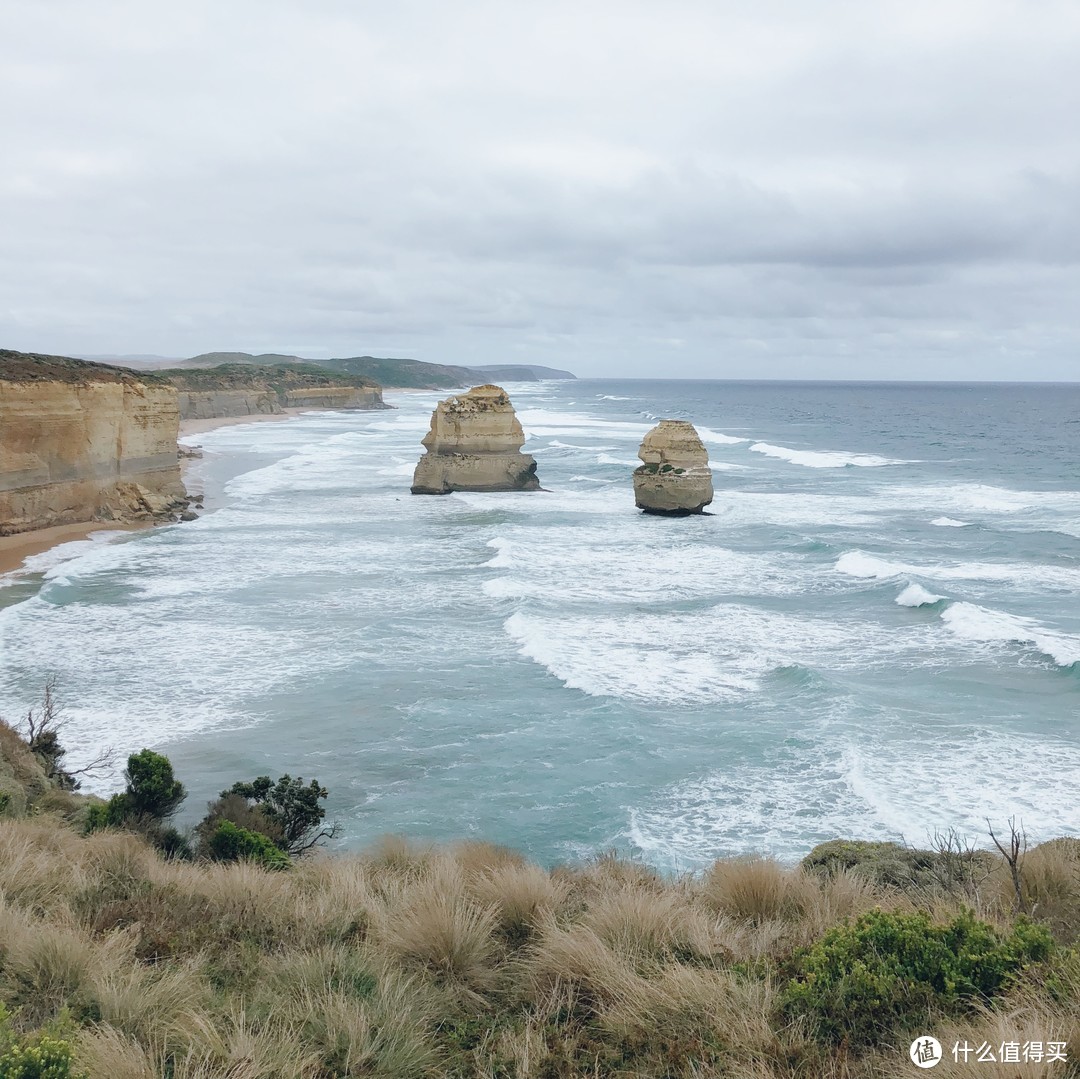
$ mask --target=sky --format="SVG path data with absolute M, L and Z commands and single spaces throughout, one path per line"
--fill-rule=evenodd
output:
M 0 0 L 0 347 L 70 355 L 134 354 L 182 357 L 219 349 L 324 356 L 393 355 L 447 363 L 541 363 L 596 377 L 1080 380 L 1080 4 L 1073 0 L 698 0 L 374 2 L 367 0 Z

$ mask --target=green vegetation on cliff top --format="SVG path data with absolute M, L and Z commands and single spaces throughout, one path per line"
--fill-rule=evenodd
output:
M 243 353 L 209 353 L 190 358 L 180 369 L 170 369 L 170 373 L 225 364 L 258 365 L 286 365 L 290 367 L 315 368 L 353 377 L 367 378 L 387 387 L 439 389 L 473 385 L 494 380 L 511 381 L 535 381 L 542 378 L 575 378 L 570 372 L 534 365 L 484 365 L 475 367 L 431 363 L 408 358 L 384 358 L 369 356 L 308 360 L 296 356 L 264 355 L 251 355 Z
M 272 389 L 279 392 L 287 390 L 326 387 L 378 387 L 379 383 L 375 379 L 358 374 L 346 374 L 314 365 L 295 362 L 278 362 L 258 365 L 230 362 L 207 368 L 168 368 L 154 372 L 169 381 L 181 391 L 206 391 L 236 389 Z
M 164 380 L 156 373 L 135 370 L 66 357 L 21 352 L 0 348 L 0 379 L 18 382 L 56 381 L 77 384 L 97 382 L 128 383 L 137 382 L 157 384 L 163 384 Z

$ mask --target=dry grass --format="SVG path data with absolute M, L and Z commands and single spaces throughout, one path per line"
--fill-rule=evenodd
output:
M 701 887 L 702 900 L 720 913 L 755 924 L 778 919 L 797 919 L 821 892 L 817 882 L 801 873 L 786 869 L 773 859 L 756 856 L 716 862 L 706 875 Z
M 585 866 L 547 871 L 502 848 L 472 842 L 440 851 L 389 838 L 364 856 L 308 859 L 286 873 L 268 873 L 249 865 L 164 863 L 141 839 L 108 833 L 85 838 L 42 817 L 0 826 L 0 999 L 28 1031 L 67 1010 L 81 1066 L 92 1079 L 329 1079 L 350 1076 L 480 1079 L 569 1079 L 580 1076 L 686 1079 L 878 1079 L 909 1073 L 905 1040 L 858 1053 L 814 1041 L 808 1023 L 783 1018 L 777 1002 L 794 954 L 835 925 L 872 907 L 911 908 L 906 896 L 847 873 L 821 879 L 761 858 L 719 862 L 700 878 L 664 879 L 646 867 L 606 856 Z M 962 1022 L 937 1020 L 936 1036 L 961 1041 L 1069 1040 L 1080 1057 L 1080 957 L 1066 955 L 1025 977 L 998 1005 Z M 1028 854 L 1027 895 L 1063 942 L 1075 938 L 1080 900 L 1075 846 L 1047 845 Z M 1060 1071 L 945 1062 L 934 1074 L 1010 1077 L 1065 1075 Z M 946 895 L 936 900 L 945 918 L 964 902 Z M 1004 925 L 1010 915 L 1007 891 L 993 902 Z

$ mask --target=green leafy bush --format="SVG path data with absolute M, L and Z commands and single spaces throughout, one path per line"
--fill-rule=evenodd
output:
M 222 819 L 206 841 L 205 848 L 210 857 L 220 861 L 237 861 L 242 859 L 252 861 L 268 869 L 285 869 L 291 864 L 288 855 L 277 846 L 265 835 L 242 828 L 230 821 Z
M 135 816 L 145 816 L 160 820 L 170 817 L 179 807 L 186 795 L 184 787 L 174 776 L 172 766 L 168 758 L 149 749 L 145 749 L 129 757 L 126 771 L 127 789 L 122 797 L 126 797 Z
M 91 832 L 104 827 L 122 827 L 141 822 L 162 822 L 174 813 L 187 795 L 184 787 L 174 776 L 172 766 L 168 758 L 149 749 L 145 749 L 128 757 L 128 765 L 125 771 L 126 787 L 124 792 L 112 796 L 104 805 L 90 805 L 86 818 L 86 831 Z
M 236 795 L 244 799 L 267 820 L 268 830 L 281 849 L 294 856 L 304 853 L 324 838 L 334 837 L 337 826 L 320 827 L 325 815 L 325 808 L 319 802 L 328 798 L 328 791 L 315 780 L 305 786 L 302 778 L 293 778 L 286 773 L 275 782 L 265 775 L 250 782 L 239 782 L 221 795 L 222 800 Z
M 887 913 L 876 909 L 861 916 L 853 923 L 833 928 L 798 960 L 796 973 L 784 992 L 781 1003 L 789 1015 L 806 1014 L 813 1019 L 819 1036 L 834 1042 L 872 1043 L 877 1036 L 924 1023 L 930 1008 L 955 1012 L 997 993 L 1027 962 L 1045 959 L 1052 952 L 1052 938 L 1047 930 L 1021 918 L 1007 936 L 965 911 L 948 925 L 935 925 L 926 914 Z
M 86 1079 L 85 1073 L 75 1073 L 72 1069 L 73 1050 L 70 1042 L 59 1036 L 53 1026 L 30 1035 L 19 1036 L 11 1030 L 6 1009 L 0 1004 L 0 1079 Z

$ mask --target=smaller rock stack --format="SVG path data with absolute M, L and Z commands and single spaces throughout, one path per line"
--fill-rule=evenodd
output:
M 633 480 L 636 505 L 645 512 L 659 515 L 680 516 L 701 513 L 713 498 L 712 473 L 708 466 L 708 454 L 694 426 L 688 422 L 676 420 L 663 420 L 645 435 L 637 455 L 644 463 L 633 472 Z
M 411 488 L 412 494 L 446 494 L 456 491 L 526 491 L 539 490 L 534 457 L 520 452 L 526 438 L 506 392 L 496 385 L 483 385 L 440 402 L 433 413 L 429 432 L 421 442 L 427 451 L 418 461 Z

